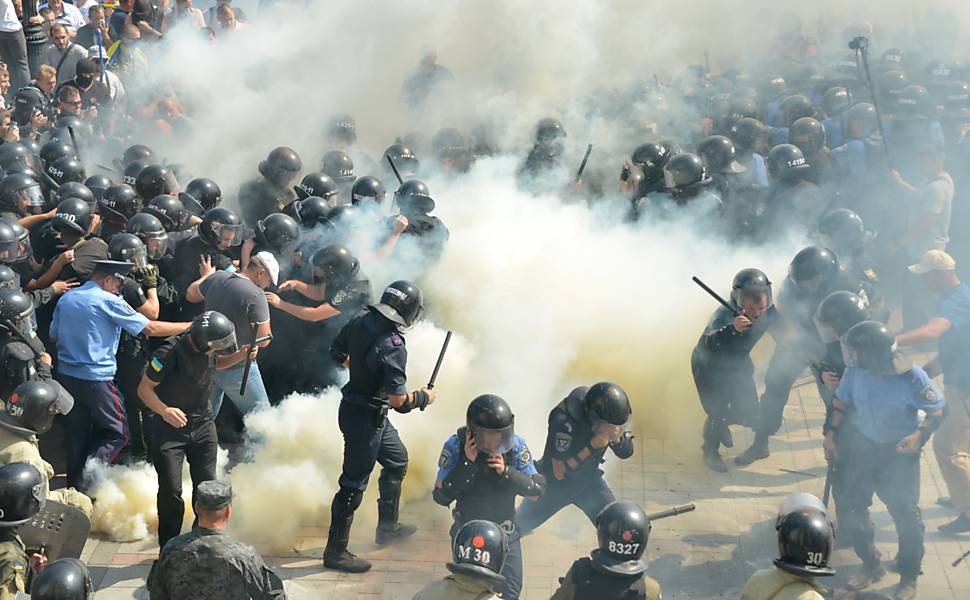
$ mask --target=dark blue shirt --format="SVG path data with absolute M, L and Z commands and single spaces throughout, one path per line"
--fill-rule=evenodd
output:
M 454 434 L 445 441 L 438 463 L 439 469 L 436 479 L 442 481 L 449 475 L 464 455 L 464 440 Z M 515 435 L 512 453 L 513 461 L 509 466 L 530 477 L 538 473 L 530 452 L 525 441 L 522 437 Z
M 897 443 L 905 437 L 915 432 L 922 421 L 918 411 L 932 412 L 942 408 L 945 404 L 942 394 L 922 369 L 914 365 L 908 372 L 898 375 L 886 376 L 878 375 L 857 367 L 847 367 L 835 395 L 840 401 L 849 407 L 848 419 L 864 436 L 877 443 Z
M 940 363 L 946 385 L 952 385 L 964 390 L 970 390 L 970 286 L 961 283 L 943 293 L 940 300 L 940 306 L 937 316 L 946 319 L 951 323 L 951 327 L 938 341 Z

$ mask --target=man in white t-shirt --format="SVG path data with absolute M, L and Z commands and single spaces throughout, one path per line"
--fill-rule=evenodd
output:
M 18 89 L 30 81 L 27 59 L 26 43 L 22 24 L 19 19 L 13 0 L 0 0 L 0 59 L 7 64 L 9 69 L 13 88 Z

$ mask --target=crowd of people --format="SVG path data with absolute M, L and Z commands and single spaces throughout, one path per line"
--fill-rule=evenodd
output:
M 452 127 L 403 135 L 375 161 L 357 141 L 357 122 L 345 113 L 330 119 L 319 169 L 307 168 L 297 150 L 273 148 L 237 192 L 225 196 L 216 182 L 161 159 L 145 141 L 186 131 L 192 120 L 176 94 L 142 95 L 152 83 L 144 44 L 160 43 L 173 28 L 194 28 L 210 40 L 248 26 L 245 14 L 225 0 L 202 12 L 190 0 L 98 2 L 0 0 L 0 153 L 0 488 L 0 598 L 30 587 L 39 599 L 60 583 L 73 582 L 77 599 L 91 592 L 84 564 L 71 557 L 48 563 L 40 548 L 25 548 L 16 532 L 52 501 L 91 515 L 92 464 L 149 461 L 158 474 L 159 556 L 147 583 L 151 598 L 283 598 L 283 583 L 252 549 L 224 534 L 232 512 L 232 489 L 216 477 L 217 447 L 230 447 L 232 463 L 248 460 L 244 416 L 276 406 L 288 396 L 343 385 L 338 419 L 345 453 L 322 563 L 327 568 L 359 574 L 372 565 L 348 550 L 352 525 L 375 466 L 380 464 L 377 545 L 396 543 L 417 530 L 399 521 L 401 490 L 410 459 L 388 413 L 430 409 L 436 390 L 407 385 L 405 332 L 424 314 L 423 277 L 446 252 L 450 232 L 437 216 L 427 177 L 462 178 L 479 161 L 507 152 L 485 126 L 466 133 Z M 623 126 L 632 151 L 623 163 L 573 172 L 566 158 L 567 118 L 543 118 L 516 177 L 520 189 L 588 203 L 614 204 L 617 219 L 634 228 L 667 224 L 695 228 L 728 244 L 768 247 L 795 239 L 802 243 L 779 290 L 758 267 L 740 270 L 714 313 L 689 359 L 706 420 L 701 431 L 703 461 L 715 473 L 730 470 L 720 448 L 733 448 L 732 425 L 752 428 L 755 442 L 733 459 L 740 468 L 768 457 L 793 386 L 807 367 L 828 413 L 820 442 L 830 463 L 825 498 L 793 497 L 779 511 L 777 569 L 757 572 L 743 592 L 744 600 L 821 597 L 837 524 L 864 564 L 847 586 L 863 591 L 885 576 L 868 512 L 875 493 L 886 503 L 899 533 L 897 599 L 916 599 L 925 531 L 919 508 L 919 453 L 931 439 L 957 518 L 940 529 L 948 534 L 970 533 L 970 290 L 959 280 L 958 265 L 970 264 L 963 176 L 970 153 L 970 71 L 961 63 L 926 58 L 919 48 L 870 48 L 871 25 L 847 29 L 842 49 L 818 47 L 791 21 L 763 63 L 742 67 L 702 65 L 616 91 L 586 116 Z M 605 381 L 571 390 L 551 411 L 541 459 L 515 431 L 512 407 L 498 395 L 485 393 L 470 401 L 465 426 L 445 440 L 431 497 L 453 511 L 451 576 L 420 591 L 418 598 L 519 598 L 523 582 L 522 539 L 566 506 L 577 505 L 597 528 L 600 547 L 572 565 L 553 598 L 656 598 L 661 595 L 643 560 L 652 518 L 632 502 L 616 499 L 600 468 L 608 450 L 621 460 L 633 455 L 632 404 L 621 386 Z M 401 92 L 401 102 L 416 112 L 456 79 L 429 46 Z M 363 267 L 406 260 L 409 272 L 375 298 Z M 751 352 L 766 333 L 776 340 L 760 397 Z M 189 463 L 195 527 L 184 535 L 183 465 Z M 939 356 L 918 367 L 898 349 L 930 350 L 938 342 Z M 125 148 L 108 166 L 81 160 L 108 147 Z

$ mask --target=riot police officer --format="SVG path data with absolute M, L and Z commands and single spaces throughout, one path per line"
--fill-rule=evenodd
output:
M 398 248 L 413 245 L 410 250 L 417 250 L 428 265 L 433 264 L 439 260 L 450 235 L 448 230 L 440 219 L 430 214 L 436 205 L 426 184 L 419 180 L 410 180 L 403 183 L 395 193 L 395 198 L 403 217 L 407 218 L 407 225 L 402 232 Z
M 103 240 L 108 240 L 115 234 L 126 230 L 128 220 L 135 216 L 141 210 L 141 205 L 133 188 L 126 184 L 119 184 L 108 187 L 99 198 L 97 211 L 101 218 L 101 226 L 99 235 Z
M 771 283 L 763 271 L 748 268 L 738 272 L 734 277 L 730 299 L 734 311 L 722 306 L 715 311 L 691 355 L 692 374 L 703 407 L 708 416 L 703 429 L 703 454 L 706 466 L 714 471 L 727 472 L 727 467 L 719 453 L 720 446 L 734 447 L 729 425 L 738 424 L 753 426 L 758 414 L 757 388 L 754 379 L 754 365 L 750 357 L 751 351 L 778 318 L 773 303 Z
M 831 178 L 831 152 L 826 143 L 824 126 L 814 117 L 804 117 L 797 120 L 790 126 L 787 142 L 798 147 L 802 152 L 811 169 L 809 177 L 811 181 L 817 185 L 825 185 Z
M 34 306 L 30 298 L 18 289 L 1 289 L 0 294 L 0 363 L 2 371 L 0 378 L 0 397 L 7 398 L 12 391 L 23 382 L 36 379 L 52 379 L 51 366 L 51 358 L 46 352 L 44 346 L 33 330 L 32 321 Z
M 194 178 L 186 184 L 185 191 L 179 194 L 179 198 L 183 203 L 187 209 L 197 216 L 201 217 L 207 211 L 220 205 L 222 200 L 222 194 L 221 189 L 216 182 L 207 178 Z M 194 210 L 196 203 L 201 207 L 201 211 Z M 196 202 L 194 203 L 187 201 L 186 196 L 190 197 Z
M 753 183 L 761 187 L 768 187 L 769 183 L 763 153 L 767 138 L 767 129 L 762 122 L 754 118 L 745 117 L 739 120 L 732 126 L 729 136 L 735 144 L 736 156 L 737 160 L 749 170 Z
M 87 600 L 93 597 L 94 589 L 87 567 L 82 561 L 72 558 L 63 558 L 48 564 L 32 583 L 30 596 L 35 600 Z
M 341 328 L 371 300 L 370 282 L 360 270 L 360 262 L 344 245 L 332 244 L 316 251 L 309 260 L 307 277 L 285 281 L 278 288 L 278 293 L 266 293 L 267 300 L 272 308 L 271 314 L 276 342 L 259 353 L 260 365 L 271 401 L 278 401 L 293 390 L 308 393 L 336 384 L 338 366 L 330 357 L 329 348 Z
M 378 178 L 371 176 L 363 176 L 356 180 L 351 191 L 351 202 L 354 206 L 378 208 L 383 204 L 386 193 L 383 184 Z
M 340 193 L 337 184 L 329 175 L 322 173 L 309 173 L 303 177 L 299 185 L 292 187 L 299 200 L 303 200 L 309 197 L 318 197 L 328 201 L 331 208 L 336 202 L 336 197 Z
M 14 600 L 19 592 L 26 592 L 25 585 L 29 569 L 36 571 L 42 559 L 41 555 L 33 554 L 29 564 L 25 547 L 16 530 L 43 509 L 46 499 L 44 495 L 45 479 L 34 467 L 25 463 L 12 463 L 0 467 L 0 529 L 0 565 L 4 565 L 0 572 L 0 600 Z
M 505 531 L 496 524 L 485 520 L 473 520 L 464 524 L 453 537 L 452 548 L 453 562 L 447 563 L 446 567 L 452 574 L 443 579 L 427 585 L 415 595 L 414 600 L 498 600 L 498 597 L 490 592 L 493 586 L 502 585 L 505 578 L 501 575 L 507 554 L 507 540 Z
M 45 213 L 45 199 L 39 183 L 32 175 L 21 173 L 5 175 L 0 181 L 0 216 L 20 221 L 23 227 L 30 229 L 36 224 L 54 215 Z
M 845 208 L 838 208 L 826 212 L 819 220 L 817 229 L 820 245 L 833 251 L 838 258 L 841 265 L 851 273 L 863 276 L 875 284 L 878 280 L 872 261 L 866 254 L 866 248 L 876 236 L 876 232 L 866 227 L 860 216 L 852 210 Z
M 775 235 L 795 230 L 800 227 L 807 229 L 804 224 L 815 223 L 828 206 L 820 188 L 809 180 L 813 170 L 800 148 L 792 144 L 783 143 L 773 147 L 766 158 L 766 164 L 771 184 L 765 204 L 765 211 L 760 224 L 761 233 L 766 236 Z
M 751 576 L 741 594 L 742 600 L 822 600 L 824 589 L 815 582 L 814 578 L 834 575 L 835 571 L 828 563 L 834 544 L 834 533 L 833 528 L 824 511 L 813 508 L 803 507 L 780 516 L 776 527 L 780 557 L 774 560 L 775 568 L 759 570 Z
M 354 513 L 359 506 L 375 463 L 382 465 L 378 506 L 379 521 L 375 539 L 380 546 L 414 534 L 416 527 L 397 523 L 402 482 L 407 468 L 407 452 L 396 429 L 386 416 L 389 408 L 404 413 L 429 406 L 436 398 L 434 390 L 428 388 L 407 392 L 405 370 L 407 354 L 399 327 L 410 327 L 423 314 L 423 296 L 419 289 L 408 281 L 396 281 L 386 288 L 379 303 L 367 307 L 342 328 L 331 348 L 335 361 L 349 365 L 350 381 L 344 386 L 339 415 L 339 425 L 344 437 L 344 458 L 339 490 L 334 498 L 331 509 L 331 521 L 324 561 L 325 567 L 348 572 L 362 572 L 370 569 L 370 563 L 346 550 Z
M 633 152 L 629 161 L 625 161 L 620 177 L 621 183 L 621 190 L 627 193 L 634 205 L 634 212 L 631 216 L 635 220 L 637 214 L 635 210 L 638 200 L 652 193 L 662 192 L 665 188 L 664 173 L 663 169 L 667 161 L 672 155 L 670 148 L 664 144 L 651 142 L 640 145 Z
M 582 510 L 591 522 L 595 522 L 596 514 L 616 498 L 604 479 L 598 464 L 604 461 L 607 447 L 620 459 L 630 458 L 634 451 L 633 437 L 627 429 L 632 410 L 628 397 L 620 386 L 609 382 L 599 382 L 590 387 L 577 387 L 550 412 L 548 432 L 540 470 L 546 480 L 546 492 L 537 500 L 523 500 L 516 514 L 516 523 L 524 537 L 567 505 L 573 504 Z
M 562 158 L 565 148 L 566 131 L 561 122 L 553 118 L 544 118 L 537 123 L 536 130 L 536 141 L 519 172 L 520 182 L 528 183 L 528 179 L 534 180 L 544 176 L 548 176 L 550 172 L 559 169 L 562 165 Z
M 615 501 L 604 508 L 596 517 L 598 547 L 591 552 L 590 556 L 576 560 L 562 579 L 560 587 L 553 595 L 551 600 L 591 600 L 599 598 L 607 598 L 623 600 L 661 600 L 660 584 L 645 574 L 647 566 L 642 558 L 649 539 L 651 524 L 641 507 L 630 501 Z
M 455 501 L 453 535 L 467 522 L 481 519 L 500 524 L 508 535 L 508 547 L 501 573 L 505 581 L 495 589 L 505 598 L 518 599 L 522 586 L 522 557 L 519 532 L 515 522 L 515 498 L 521 496 L 536 499 L 543 493 L 544 479 L 538 474 L 525 440 L 514 433 L 514 415 L 505 400 L 493 394 L 477 396 L 470 404 L 466 413 L 466 425 L 462 427 L 445 442 L 440 458 L 433 496 L 436 503 L 448 507 Z
M 202 258 L 207 258 L 216 270 L 232 271 L 236 268 L 233 261 L 239 257 L 238 252 L 246 233 L 246 228 L 235 212 L 228 208 L 220 206 L 206 212 L 201 223 L 197 227 L 197 235 L 181 242 L 176 249 L 173 262 L 175 270 L 175 286 L 180 299 L 184 299 L 188 287 L 200 276 L 199 265 Z M 182 315 L 186 318 L 194 317 L 202 311 L 200 306 L 181 301 Z
M 290 186 L 303 167 L 300 157 L 293 149 L 285 147 L 276 147 L 268 156 L 266 160 L 260 162 L 258 168 L 261 178 L 250 181 L 243 185 L 239 192 L 239 202 L 244 222 L 251 227 L 255 227 L 257 221 L 274 212 L 278 212 L 287 204 L 297 197 Z
M 702 159 L 697 155 L 690 153 L 679 153 L 667 160 L 663 169 L 665 184 L 665 192 L 652 194 L 640 200 L 637 209 L 642 213 L 649 213 L 651 218 L 663 219 L 672 217 L 686 207 L 695 211 L 695 216 L 706 219 L 715 216 L 715 212 L 723 206 L 721 200 Z

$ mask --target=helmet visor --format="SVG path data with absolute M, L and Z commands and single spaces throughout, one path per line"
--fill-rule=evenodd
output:
M 838 336 L 833 327 L 820 319 L 816 314 L 813 318 L 816 328 L 823 342 L 829 344 L 838 341 Z
M 664 185 L 666 189 L 673 189 L 677 187 L 674 173 L 668 169 L 664 169 L 663 171 Z
M 0 242 L 0 262 L 10 264 L 24 261 L 31 256 L 31 247 L 29 237 L 26 234 L 19 239 Z
M 816 275 L 805 279 L 799 280 L 792 277 L 792 280 L 800 292 L 809 294 L 817 292 L 821 288 L 824 277 L 822 273 Z
M 39 184 L 35 184 L 17 191 L 18 200 L 24 208 L 25 212 L 29 214 L 40 214 L 44 212 L 45 204 L 45 200 Z
M 610 440 L 610 443 L 618 443 L 623 435 L 628 429 L 629 419 L 624 424 L 614 424 L 599 418 L 594 418 L 592 424 L 592 429 L 595 436 L 604 437 Z
M 477 451 L 489 454 L 505 454 L 513 448 L 514 444 L 514 425 L 510 424 L 509 426 L 503 428 L 497 429 L 488 428 L 475 425 L 471 428 Z
M 217 222 L 212 224 L 212 228 L 216 238 L 220 240 L 220 245 L 224 245 L 228 247 L 236 246 L 242 243 L 245 230 L 245 224 L 226 224 Z
M 848 367 L 856 368 L 860 367 L 859 353 L 856 349 L 851 347 L 844 343 L 842 345 L 842 352 L 844 364 Z
M 148 254 L 146 249 L 139 249 L 132 253 L 128 258 L 134 265 L 134 270 L 141 270 L 148 266 Z
M 220 339 L 209 341 L 208 346 L 208 351 L 221 356 L 232 354 L 238 350 L 235 334 L 234 332 Z
M 142 239 L 146 246 L 148 258 L 155 260 L 162 259 L 165 255 L 169 244 L 169 240 L 167 232 L 161 232 L 157 233 L 143 233 L 139 235 Z

